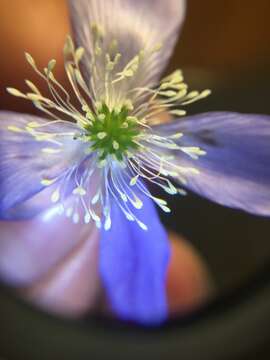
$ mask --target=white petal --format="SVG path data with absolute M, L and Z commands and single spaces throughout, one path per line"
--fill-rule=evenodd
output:
M 0 242 L 0 278 L 11 285 L 18 286 L 25 286 L 37 281 L 64 258 L 68 256 L 73 249 L 80 243 L 88 237 L 91 232 L 95 227 L 93 223 L 85 225 L 75 224 L 68 218 L 64 214 L 60 216 L 56 213 L 50 215 L 50 219 L 45 212 L 32 220 L 22 221 L 6 221 L 0 222 L 0 231 L 1 235 Z
M 74 249 L 55 266 L 51 268 L 49 272 L 42 278 L 23 291 L 22 295 L 47 311 L 70 317 L 78 317 L 96 306 L 101 290 L 101 286 L 98 271 L 98 231 L 96 227 L 93 227 L 93 231 L 82 241 L 74 247 Z

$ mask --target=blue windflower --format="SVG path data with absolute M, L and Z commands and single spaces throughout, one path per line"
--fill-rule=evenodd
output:
M 19 284 L 38 278 L 57 262 L 57 257 L 66 257 L 74 246 L 68 238 L 68 231 L 75 238 L 84 240 L 92 233 L 99 233 L 99 274 L 114 313 L 122 319 L 147 324 L 161 323 L 168 315 L 165 282 L 170 256 L 170 247 L 167 235 L 156 213 L 155 205 L 167 212 L 171 212 L 166 201 L 151 194 L 148 183 L 159 186 L 170 195 L 183 194 L 188 189 L 223 205 L 261 215 L 270 215 L 270 153 L 270 119 L 266 116 L 220 112 L 184 117 L 186 106 L 209 95 L 210 91 L 189 91 L 180 69 L 160 80 L 160 75 L 166 66 L 174 47 L 185 13 L 185 0 L 68 0 L 75 42 L 68 36 L 64 48 L 65 70 L 73 92 L 68 92 L 54 77 L 55 59 L 41 72 L 30 54 L 26 53 L 26 59 L 36 73 L 47 83 L 50 97 L 44 96 L 35 84 L 26 80 L 29 91 L 25 93 L 13 88 L 8 88 L 9 93 L 33 102 L 34 106 L 43 112 L 46 118 L 7 112 L 0 112 L 0 220 L 9 220 L 11 225 L 32 221 L 31 257 L 25 250 L 5 247 L 0 260 L 0 270 L 6 279 Z M 44 255 L 48 257 L 47 263 L 34 264 L 33 257 L 39 240 L 42 239 Z M 78 283 L 81 266 L 74 261 L 70 275 L 73 283 Z M 77 256 L 82 257 L 92 251 L 83 249 Z M 161 117 L 167 113 L 172 120 L 164 122 Z M 62 247 L 55 245 L 60 237 Z M 8 260 L 13 256 L 13 268 Z M 66 277 L 57 279 L 64 284 Z M 35 270 L 40 266 L 38 276 Z M 73 292 L 77 287 L 70 286 Z

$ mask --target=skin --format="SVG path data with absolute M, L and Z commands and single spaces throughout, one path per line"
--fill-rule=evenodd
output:
M 109 305 L 106 300 L 98 274 L 98 232 L 94 231 L 90 237 L 82 240 L 79 244 L 45 274 L 32 284 L 19 289 L 19 294 L 28 300 L 42 308 L 57 315 L 73 318 L 77 318 L 82 316 L 86 313 L 100 311 L 100 304 L 102 303 L 103 312 L 110 314 Z M 170 232 L 170 238 L 172 249 L 172 254 L 168 270 L 166 285 L 170 317 L 187 314 L 197 309 L 208 301 L 213 294 L 214 288 L 210 274 L 205 263 L 200 255 L 197 251 L 186 239 Z
M 197 309 L 209 300 L 213 294 L 214 290 L 214 285 L 212 281 L 210 273 L 202 257 L 196 249 L 184 238 L 174 233 L 170 233 L 170 237 L 172 249 L 172 255 L 168 270 L 167 281 L 167 292 L 169 308 L 171 315 L 182 314 L 186 314 Z

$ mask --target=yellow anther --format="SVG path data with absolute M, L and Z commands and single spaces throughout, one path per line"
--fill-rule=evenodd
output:
M 175 109 L 176 110 L 172 110 L 171 109 L 170 114 L 178 116 L 182 116 L 186 115 L 186 111 L 185 110 Z
M 73 190 L 73 193 L 74 195 L 85 196 L 87 192 L 86 191 L 83 187 L 80 186 L 76 188 Z
M 33 92 L 38 94 L 41 95 L 40 91 L 38 89 L 35 85 L 35 84 L 28 80 L 25 80 L 25 81 L 27 85 Z
M 101 160 L 98 162 L 98 168 L 102 168 L 106 166 L 107 164 L 107 160 L 105 159 Z
M 128 100 L 125 100 L 124 105 L 127 109 L 127 110 L 132 111 L 134 108 L 132 101 L 130 99 L 126 99 Z
M 64 55 L 66 56 L 70 54 L 74 53 L 75 49 L 73 41 L 70 35 L 68 35 L 65 42 L 64 49 Z
M 33 122 L 29 122 L 28 121 L 27 126 L 31 128 L 36 128 L 40 127 L 40 124 L 34 121 Z
M 102 39 L 104 37 L 105 33 L 104 29 L 103 28 L 103 27 L 96 23 L 94 23 L 91 25 L 91 29 L 94 39 L 97 40 Z
M 26 98 L 26 95 L 24 94 L 20 91 L 14 88 L 7 87 L 9 88 L 6 89 L 8 93 L 14 96 L 19 97 Z
M 133 177 L 130 181 L 130 186 L 132 186 L 136 185 L 137 181 L 138 181 L 139 175 L 137 175 Z
M 60 199 L 60 195 L 59 190 L 57 190 L 53 192 L 51 196 L 51 201 L 54 203 L 58 202 Z
M 45 186 L 49 186 L 53 184 L 56 180 L 54 179 L 42 179 L 40 183 L 41 183 L 41 185 Z
M 83 47 L 80 47 L 76 49 L 75 54 L 75 60 L 78 64 L 79 63 L 84 55 L 85 51 Z
M 12 126 L 8 126 L 7 129 L 10 131 L 19 133 L 23 133 L 25 131 L 20 128 L 15 126 L 10 125 Z
M 26 95 L 28 99 L 35 102 L 36 101 L 42 101 L 43 99 L 43 97 L 38 94 L 31 93 L 27 93 Z
M 27 61 L 36 71 L 36 66 L 35 62 L 33 58 L 30 54 L 26 52 L 25 55 Z
M 54 59 L 53 59 L 49 61 L 47 69 L 48 69 L 48 73 L 51 73 L 53 70 L 56 64 L 56 60 Z
M 161 42 L 159 43 L 158 43 L 152 48 L 151 52 L 153 53 L 158 52 L 162 49 L 163 45 Z
M 63 150 L 61 149 L 47 148 L 43 148 L 42 151 L 43 153 L 50 154 L 56 154 L 61 152 Z

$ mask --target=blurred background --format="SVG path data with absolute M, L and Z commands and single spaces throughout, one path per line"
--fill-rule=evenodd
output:
M 214 95 L 205 100 L 188 108 L 190 113 L 215 110 L 227 110 L 270 114 L 269 88 L 270 78 L 270 0 L 218 0 L 188 0 L 187 18 L 173 58 L 169 66 L 169 70 L 181 67 L 191 88 L 201 89 L 211 88 Z M 203 256 L 209 267 L 220 296 L 256 280 L 270 261 L 270 221 L 218 206 L 192 195 L 186 198 L 177 200 L 168 199 L 176 214 L 181 214 L 181 225 L 176 224 L 175 218 L 164 217 L 164 221 L 170 229 L 182 234 L 192 242 Z M 0 67 L 0 108 L 24 112 L 36 113 L 31 104 L 23 100 L 11 97 L 4 89 L 8 86 L 24 89 L 24 79 L 29 78 L 43 86 L 24 60 L 24 51 L 30 52 L 40 66 L 45 66 L 50 59 L 55 58 L 58 63 L 56 74 L 60 82 L 67 83 L 62 65 L 62 50 L 64 41 L 69 29 L 67 10 L 65 0 L 1 0 L 0 21 L 0 42 L 1 46 Z
M 264 79 L 269 74 L 270 52 L 270 28 L 269 24 L 270 4 L 269 0 L 259 0 L 255 3 L 251 0 L 206 0 L 202 1 L 194 0 L 188 0 L 188 15 L 174 57 L 171 63 L 171 67 L 180 66 L 188 73 L 194 68 L 201 71 L 189 75 L 193 83 L 202 87 L 206 87 L 210 81 L 224 87 L 243 86 L 249 84 L 250 93 L 254 92 L 253 84 L 261 75 Z M 3 91 L 7 85 L 18 87 L 23 85 L 23 79 L 34 76 L 24 60 L 24 51 L 30 52 L 40 65 L 45 65 L 49 59 L 54 58 L 58 61 L 58 76 L 64 79 L 62 64 L 62 50 L 64 39 L 69 31 L 68 18 L 65 0 L 1 0 L 0 27 L 1 55 L 0 62 L 1 108 L 13 108 L 19 110 L 31 110 L 31 106 L 23 101 L 15 101 Z

